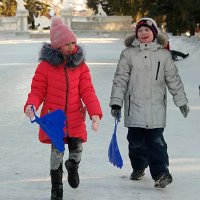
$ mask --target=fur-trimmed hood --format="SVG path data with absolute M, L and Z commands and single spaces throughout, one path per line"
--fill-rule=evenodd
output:
M 83 62 L 85 61 L 85 54 L 82 48 L 78 44 L 77 47 L 77 51 L 73 54 L 68 55 L 64 56 L 59 49 L 57 49 L 51 48 L 51 47 L 50 43 L 44 43 L 40 51 L 39 56 L 39 61 L 45 61 L 54 66 L 56 66 L 55 67 L 65 63 L 67 67 L 73 68 L 77 66 Z
M 134 34 L 132 35 L 130 35 L 126 37 L 124 43 L 126 47 L 135 46 L 136 46 L 140 43 L 139 41 Z M 157 42 L 157 44 L 161 45 L 163 48 L 167 45 L 168 39 L 167 35 L 163 33 L 158 33 L 158 34 L 154 42 Z

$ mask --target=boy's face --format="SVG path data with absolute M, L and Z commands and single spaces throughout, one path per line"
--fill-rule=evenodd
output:
M 70 42 L 72 43 L 68 43 L 63 46 L 59 48 L 61 52 L 65 55 L 72 53 L 75 48 L 76 43 L 74 42 Z
M 150 28 L 149 28 L 145 26 L 141 26 L 138 30 L 137 36 L 141 43 L 149 43 L 153 41 L 154 40 L 154 36 L 153 33 Z

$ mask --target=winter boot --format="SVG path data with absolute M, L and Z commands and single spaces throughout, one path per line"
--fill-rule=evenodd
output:
M 51 173 L 51 182 L 52 186 L 51 193 L 51 200 L 63 200 L 63 190 L 62 175 L 63 172 L 61 167 L 58 168 L 60 169 L 55 170 L 51 170 L 50 175 Z
M 139 170 L 137 170 L 133 169 L 133 173 L 132 171 L 130 178 L 132 180 L 141 180 L 144 175 L 146 174 L 144 173 L 145 169 Z
M 189 56 L 189 53 L 185 54 L 184 54 L 183 58 L 185 58 Z
M 157 188 L 165 188 L 168 184 L 172 183 L 173 179 L 170 173 L 165 173 L 167 172 L 163 173 L 162 173 L 158 175 L 155 179 L 155 183 L 154 187 Z
M 77 188 L 79 185 L 80 180 L 79 179 L 78 169 L 79 165 L 78 163 L 74 163 L 70 160 L 66 160 L 65 165 L 66 168 L 68 173 L 68 181 L 69 185 L 73 188 Z

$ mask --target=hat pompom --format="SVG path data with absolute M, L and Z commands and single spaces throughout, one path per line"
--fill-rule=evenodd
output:
M 59 25 L 63 25 L 64 23 L 63 19 L 61 17 L 55 16 L 53 17 L 52 18 L 51 27 L 58 26 Z

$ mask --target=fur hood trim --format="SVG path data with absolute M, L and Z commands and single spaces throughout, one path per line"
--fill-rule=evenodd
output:
M 83 49 L 78 44 L 77 47 L 77 51 L 73 54 L 69 54 L 71 55 L 64 56 L 59 49 L 57 49 L 51 48 L 51 47 L 50 43 L 44 43 L 40 51 L 39 56 L 39 61 L 45 61 L 52 65 L 56 67 L 62 64 L 66 63 L 66 66 L 70 68 L 73 68 L 77 66 L 83 62 L 85 61 L 85 55 Z
M 163 47 L 165 47 L 166 46 L 168 42 L 168 38 L 166 34 L 162 33 L 158 33 L 158 34 L 155 40 L 157 43 L 158 44 L 159 44 Z M 126 37 L 124 43 L 126 47 L 135 46 L 133 43 L 133 42 L 136 38 L 136 36 L 134 35 L 130 35 Z
M 85 54 L 82 47 L 78 46 L 77 45 L 78 49 L 76 52 L 77 53 L 67 55 L 66 58 L 66 63 L 67 67 L 72 68 L 73 68 L 80 65 L 82 62 L 85 62 Z

